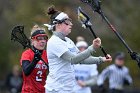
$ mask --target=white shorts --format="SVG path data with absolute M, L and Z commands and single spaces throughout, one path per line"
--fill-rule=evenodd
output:
M 56 90 L 58 91 L 54 90 L 50 91 L 46 89 L 45 88 L 45 93 L 76 93 L 69 90 Z
M 76 90 L 75 93 L 92 93 L 90 89 L 89 90 L 87 89 L 83 90 L 85 89 L 78 89 L 80 90 Z

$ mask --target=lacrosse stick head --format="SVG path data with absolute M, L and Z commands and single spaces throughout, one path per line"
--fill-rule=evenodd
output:
M 86 15 L 88 14 L 84 13 L 82 9 L 80 8 L 82 7 L 78 7 L 78 20 L 82 25 L 83 28 L 87 28 L 87 27 L 92 25 L 90 21 L 89 22 L 90 18 Z
M 101 9 L 100 4 L 101 6 L 101 1 L 99 0 L 81 0 L 82 2 L 87 4 L 91 6 L 94 11 L 100 13 Z
M 24 26 L 16 26 L 12 29 L 11 34 L 11 41 L 12 39 L 15 43 L 15 41 L 20 43 L 23 47 L 25 50 L 26 47 L 30 48 L 31 47 L 30 42 L 30 41 L 27 37 L 24 32 Z

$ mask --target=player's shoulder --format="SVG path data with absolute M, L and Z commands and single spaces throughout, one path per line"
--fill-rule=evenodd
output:
M 65 36 L 66 41 L 74 45 L 76 45 L 74 43 L 70 38 L 66 37 Z
M 46 50 L 43 50 L 43 52 L 46 52 Z
M 66 41 L 73 42 L 70 38 L 66 37 L 65 36 Z
M 123 66 L 123 68 L 125 71 L 129 71 L 129 69 L 125 66 Z
M 48 42 L 53 41 L 59 41 L 60 39 L 60 38 L 54 35 L 52 35 L 50 39 L 49 38 Z
M 115 67 L 115 65 L 113 64 L 110 65 L 106 68 L 110 69 L 114 69 Z
M 47 53 L 47 51 L 45 50 L 43 50 L 43 54 L 46 55 Z
M 66 37 L 64 38 L 67 40 L 72 41 L 70 38 Z
M 34 55 L 34 52 L 30 49 L 25 50 L 22 54 L 20 63 L 21 62 L 22 62 L 22 60 L 27 60 L 31 61 Z M 22 64 L 22 63 L 21 63 L 21 64 Z
M 53 34 L 49 40 L 48 39 L 47 46 L 50 45 L 58 44 L 62 43 L 62 40 L 58 37 L 54 35 Z
M 23 53 L 28 53 L 33 51 L 29 48 L 25 50 L 24 49 Z
M 34 52 L 29 48 L 25 50 L 24 50 L 22 54 L 29 54 Z

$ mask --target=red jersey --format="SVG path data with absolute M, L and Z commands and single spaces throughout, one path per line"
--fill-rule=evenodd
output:
M 45 89 L 44 87 L 47 76 L 47 71 L 48 69 L 44 62 L 41 60 L 36 64 L 36 65 L 34 69 L 33 70 L 30 75 L 26 76 L 25 76 L 24 72 L 22 72 L 23 74 L 23 80 L 22 93 L 45 93 Z M 22 53 L 22 56 L 20 61 L 21 67 L 22 65 L 22 60 L 30 60 L 28 61 L 32 62 L 34 58 L 34 52 L 30 49 L 27 50 Z M 43 50 L 42 57 L 42 58 L 48 65 L 47 55 L 45 50 Z

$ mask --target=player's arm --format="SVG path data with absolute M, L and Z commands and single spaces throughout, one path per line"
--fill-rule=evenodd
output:
M 36 65 L 39 60 L 41 59 L 41 55 L 39 53 L 35 53 L 34 56 L 34 58 L 32 62 L 31 62 L 28 60 L 22 60 L 22 67 L 23 71 L 26 76 L 30 75 L 31 71 L 32 72 Z
M 128 85 L 132 84 L 132 79 L 129 73 L 129 70 L 127 68 L 127 72 L 124 79 L 124 85 Z
M 98 86 L 102 86 L 105 80 L 111 73 L 111 71 L 109 67 L 107 67 L 107 68 L 103 70 L 101 74 L 100 74 L 98 78 L 97 83 Z
M 91 56 L 91 51 L 93 51 L 92 47 L 90 47 L 84 51 L 77 54 L 76 55 L 72 53 L 69 51 L 66 52 L 60 57 L 66 60 L 71 62 L 73 64 L 79 64 L 77 63 L 86 64 L 99 64 L 107 61 L 111 61 L 112 60 L 111 56 L 107 55 L 111 58 L 107 59 L 104 57 L 95 57 Z
M 83 87 L 96 85 L 97 83 L 97 76 L 91 76 L 88 80 L 84 81 L 78 81 L 78 84 Z
M 67 51 L 60 57 L 62 58 L 68 61 L 69 61 L 73 64 L 77 64 L 81 62 L 82 63 L 84 63 L 84 61 L 82 61 L 90 57 L 93 52 L 94 51 L 95 51 L 93 48 L 93 46 L 89 46 L 88 49 L 87 49 L 84 51 L 77 54 L 74 54 L 69 51 Z M 98 61 L 102 61 L 100 58 L 95 58 L 94 62 L 93 61 L 92 59 L 92 63 L 95 63 Z M 97 61 L 95 62 L 96 59 Z
M 98 73 L 97 69 L 97 65 L 91 65 L 89 66 L 90 70 L 90 75 L 88 79 L 84 81 L 83 82 L 84 85 L 86 86 L 90 86 L 97 85 Z

